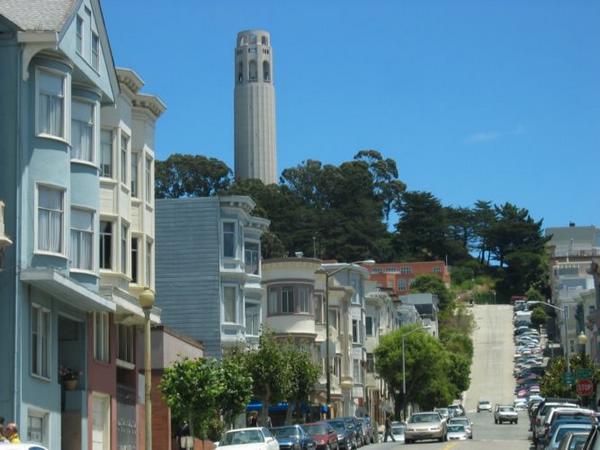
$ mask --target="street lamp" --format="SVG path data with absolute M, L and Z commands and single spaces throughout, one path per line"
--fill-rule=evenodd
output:
M 550 303 L 539 301 L 529 301 L 528 304 L 540 304 L 552 308 L 561 313 L 562 313 L 563 317 L 564 336 L 565 340 L 564 351 L 566 357 L 567 373 L 570 373 L 569 348 L 567 329 L 567 310 L 568 306 L 563 304 L 563 308 L 558 307 Z
M 330 328 L 329 307 L 329 281 L 331 277 L 344 270 L 349 269 L 352 265 L 361 263 L 374 264 L 375 260 L 361 260 L 353 262 L 346 263 L 341 267 L 330 272 L 325 271 L 325 303 L 326 325 L 326 337 L 325 341 L 326 347 L 326 393 L 327 413 L 327 417 L 331 419 L 331 413 L 330 409 L 331 401 L 331 378 L 330 355 L 329 343 L 330 339 L 330 333 L 329 326 Z
M 144 339 L 145 343 L 144 347 L 145 363 L 145 446 L 146 450 L 152 450 L 152 435 L 151 382 L 152 371 L 151 364 L 151 329 L 150 314 L 155 301 L 155 297 L 154 293 L 150 288 L 146 287 L 139 297 L 139 302 L 144 312 L 145 319 L 144 326 Z
M 405 399 L 406 395 L 406 381 L 405 358 L 405 341 L 406 337 L 416 332 L 430 329 L 432 327 L 429 325 L 427 326 L 421 326 L 410 331 L 402 335 L 402 367 L 403 387 L 402 391 L 404 408 L 403 409 L 404 418 L 406 418 L 406 403 Z
M 587 341 L 588 339 L 584 331 L 582 330 L 580 334 L 578 336 L 578 342 L 581 347 L 581 350 L 582 358 L 585 354 Z

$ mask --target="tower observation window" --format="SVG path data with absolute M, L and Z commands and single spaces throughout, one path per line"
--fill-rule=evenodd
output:
M 249 81 L 257 81 L 257 65 L 256 61 L 252 60 L 249 64 L 249 73 L 248 78 L 249 76 Z
M 263 81 L 268 82 L 270 81 L 270 67 L 268 62 L 264 60 L 263 65 Z

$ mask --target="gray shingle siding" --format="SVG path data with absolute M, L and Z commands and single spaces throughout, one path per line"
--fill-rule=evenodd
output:
M 157 304 L 162 310 L 162 323 L 203 343 L 206 356 L 220 356 L 220 299 L 219 288 L 220 284 L 219 267 L 219 203 L 217 198 L 203 198 L 199 199 L 162 199 L 156 201 L 156 280 Z

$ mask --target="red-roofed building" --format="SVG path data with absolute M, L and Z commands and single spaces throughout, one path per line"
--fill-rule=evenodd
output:
M 370 271 L 370 279 L 377 283 L 379 287 L 391 289 L 394 295 L 405 295 L 410 293 L 410 287 L 417 277 L 425 275 L 434 275 L 442 279 L 448 287 L 452 278 L 444 261 L 430 261 L 428 262 L 399 262 L 387 263 L 365 264 L 362 265 Z

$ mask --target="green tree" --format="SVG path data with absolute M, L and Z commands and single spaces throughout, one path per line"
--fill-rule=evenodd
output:
M 478 258 L 481 263 L 487 263 L 489 266 L 489 261 L 491 257 L 489 238 L 489 232 L 496 221 L 496 214 L 490 201 L 477 200 L 472 210 L 473 218 L 473 229 L 475 236 L 475 246 L 479 254 Z
M 544 301 L 545 299 L 542 293 L 533 286 L 530 286 L 528 290 L 526 291 L 525 295 L 528 300 L 535 301 Z
M 566 372 L 566 359 L 563 357 L 555 357 L 550 360 L 546 370 L 540 382 L 541 395 L 545 397 L 577 398 L 576 388 L 576 384 L 567 385 L 564 381 L 564 375 Z M 570 366 L 571 372 L 576 374 L 578 369 L 592 369 L 592 375 L 591 379 L 595 387 L 600 381 L 600 370 L 596 368 L 592 360 L 587 355 L 578 354 L 570 356 Z
M 225 388 L 221 367 L 214 359 L 196 358 L 198 359 L 186 359 L 176 362 L 165 370 L 159 386 L 165 400 L 171 411 L 174 421 L 179 422 L 188 421 L 191 435 L 205 439 L 208 435 L 209 429 L 220 407 L 220 400 Z
M 253 381 L 253 393 L 262 402 L 261 419 L 261 424 L 266 424 L 269 407 L 273 404 L 287 399 L 291 392 L 291 375 L 285 350 L 280 341 L 276 339 L 271 331 L 264 329 L 259 339 L 259 346 L 255 349 L 250 349 L 246 354 L 246 366 Z
M 201 197 L 214 195 L 226 189 L 232 181 L 232 172 L 227 165 L 220 160 L 199 155 L 181 154 L 176 153 L 171 155 L 164 161 L 155 161 L 155 194 L 157 198 Z
M 308 403 L 310 393 L 314 390 L 314 386 L 317 381 L 321 371 L 320 367 L 313 362 L 310 353 L 290 344 L 285 347 L 285 352 L 290 374 L 290 389 L 287 397 L 288 407 L 286 421 L 289 425 L 294 407 L 297 417 L 302 403 Z
M 411 286 L 411 292 L 418 293 L 430 293 L 437 296 L 439 303 L 439 307 L 441 311 L 444 311 L 451 308 L 453 304 L 453 296 L 451 292 L 440 278 L 434 275 L 423 275 L 418 277 L 417 277 Z
M 222 379 L 224 386 L 223 390 L 219 398 L 220 408 L 224 422 L 231 427 L 233 426 L 235 417 L 245 411 L 246 407 L 251 400 L 253 382 L 252 378 L 248 372 L 245 356 L 240 349 L 234 349 L 223 356 L 221 363 Z
M 544 308 L 540 306 L 536 306 L 532 312 L 531 317 L 531 322 L 538 330 L 541 325 L 545 325 L 548 321 L 549 317 Z

